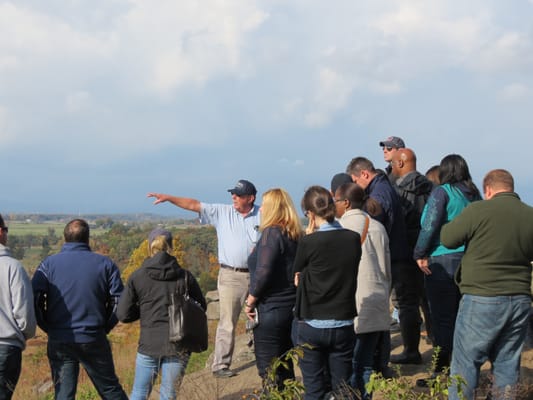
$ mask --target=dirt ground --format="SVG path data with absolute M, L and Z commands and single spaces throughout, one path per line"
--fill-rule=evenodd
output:
M 183 400 L 235 400 L 252 399 L 251 395 L 260 388 L 261 382 L 257 374 L 252 350 L 246 346 L 248 339 L 247 335 L 238 336 L 236 347 L 236 359 L 232 367 L 239 375 L 228 379 L 214 379 L 208 367 L 201 371 L 188 375 L 184 378 L 178 399 Z M 426 377 L 430 366 L 432 349 L 423 338 L 420 345 L 420 350 L 422 354 L 424 363 L 420 365 L 407 365 L 401 366 L 401 374 L 409 379 L 414 387 L 416 379 Z M 523 352 L 521 367 L 521 383 L 533 384 L 533 339 L 529 338 Z M 402 351 L 401 339 L 398 333 L 392 333 L 392 339 L 393 355 Z M 482 374 L 487 376 L 489 368 L 488 363 L 482 367 Z M 208 366 L 211 360 L 207 362 Z

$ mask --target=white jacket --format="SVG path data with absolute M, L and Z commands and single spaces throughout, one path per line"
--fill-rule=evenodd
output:
M 33 295 L 31 283 L 29 278 L 21 263 L 12 257 L 8 248 L 0 243 L 0 344 L 16 346 L 24 350 L 26 339 L 34 337 L 36 329 L 36 321 L 34 309 Z
M 364 240 L 362 244 L 362 253 L 357 280 L 356 303 L 358 316 L 354 319 L 354 326 L 356 334 L 390 330 L 391 321 L 390 310 L 391 268 L 388 236 L 384 227 L 381 223 L 375 220 L 363 211 L 358 209 L 353 209 L 347 211 L 339 220 L 340 224 L 345 228 L 358 232 Z M 368 226 L 365 234 L 365 224 L 368 219 Z

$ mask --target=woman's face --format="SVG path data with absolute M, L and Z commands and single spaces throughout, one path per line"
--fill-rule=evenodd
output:
M 340 195 L 339 191 L 338 189 L 333 199 L 335 203 L 335 216 L 338 218 L 342 217 L 346 211 L 348 206 L 348 201 Z

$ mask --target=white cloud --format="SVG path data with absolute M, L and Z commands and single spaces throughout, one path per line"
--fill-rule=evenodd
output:
M 526 98 L 531 95 L 531 90 L 525 85 L 518 83 L 514 83 L 506 86 L 502 89 L 500 93 L 500 97 L 504 100 L 511 101 L 521 100 Z
M 253 1 L 243 3 L 236 1 L 223 2 L 215 1 L 201 2 L 178 2 L 167 0 L 161 0 L 154 2 L 132 1 L 133 6 L 129 12 L 120 18 L 116 33 L 121 43 L 121 59 L 132 68 L 125 71 L 129 79 L 136 79 L 147 89 L 164 96 L 172 92 L 183 85 L 193 84 L 202 85 L 210 79 L 229 74 L 238 74 L 243 52 L 247 44 L 247 36 L 262 25 L 268 17 L 267 13 L 256 7 Z

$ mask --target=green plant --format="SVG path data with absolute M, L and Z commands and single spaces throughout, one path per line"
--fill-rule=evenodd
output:
M 450 376 L 448 367 L 441 374 L 432 375 L 427 380 L 429 391 L 415 391 L 410 380 L 405 377 L 401 376 L 400 369 L 398 366 L 397 371 L 398 378 L 385 379 L 381 374 L 373 373 L 367 386 L 368 393 L 380 393 L 383 398 L 389 400 L 415 400 L 438 399 L 448 399 L 449 388 L 453 385 L 457 387 L 459 398 L 463 399 L 462 387 L 465 383 L 464 379 L 458 375 Z M 436 370 L 437 359 L 440 349 L 436 347 L 433 354 L 429 373 Z
M 246 399 L 271 400 L 293 400 L 302 399 L 305 389 L 302 382 L 295 379 L 286 379 L 283 381 L 283 385 L 279 385 L 277 374 L 278 368 L 283 368 L 288 369 L 290 363 L 297 366 L 299 358 L 303 357 L 303 348 L 310 346 L 303 344 L 305 345 L 294 347 L 281 356 L 273 360 L 263 380 L 263 386 L 261 390 L 246 397 Z

